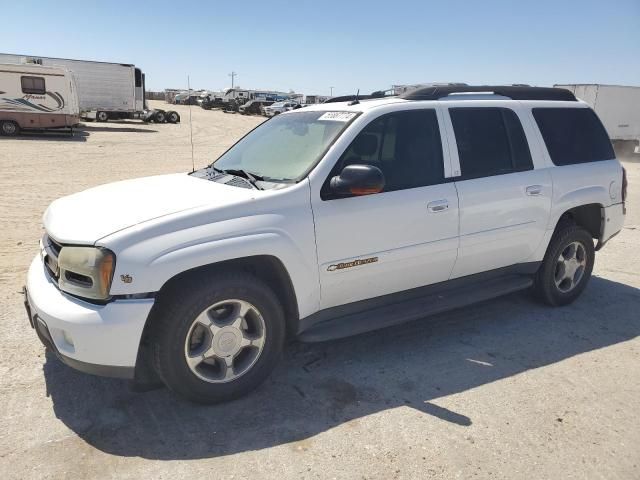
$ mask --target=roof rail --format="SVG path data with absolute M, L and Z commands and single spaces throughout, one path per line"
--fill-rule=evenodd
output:
M 380 91 L 375 91 L 370 94 L 364 94 L 348 95 L 338 96 L 327 99 L 324 103 L 333 103 L 349 101 L 362 100 L 376 99 L 394 96 L 395 95 L 389 95 L 390 90 L 378 90 Z
M 408 100 L 436 100 L 458 93 L 489 93 L 506 97 L 516 100 L 541 100 L 564 101 L 577 101 L 573 93 L 566 89 L 560 88 L 543 87 L 517 86 L 468 86 L 451 85 L 447 86 L 435 86 L 419 88 L 401 95 L 399 97 Z

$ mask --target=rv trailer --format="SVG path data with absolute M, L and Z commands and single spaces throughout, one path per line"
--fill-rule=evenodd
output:
M 72 73 L 63 67 L 49 67 L 37 65 L 24 65 L 0 64 L 0 134 L 7 135 L 17 135 L 21 130 L 34 129 L 57 129 L 73 127 L 79 123 L 79 109 L 76 85 Z
M 175 112 L 153 111 L 147 110 L 145 99 L 145 77 L 143 72 L 132 64 L 126 64 L 59 58 L 0 53 L 0 64 L 6 64 L 56 66 L 65 68 L 72 72 L 76 82 L 80 113 L 82 118 L 91 120 L 104 121 L 112 119 L 141 119 L 147 121 L 179 121 L 179 116 Z

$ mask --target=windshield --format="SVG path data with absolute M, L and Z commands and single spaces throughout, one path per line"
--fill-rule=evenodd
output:
M 241 170 L 268 180 L 297 180 L 303 176 L 311 169 L 334 140 L 341 134 L 352 119 L 356 117 L 356 112 L 338 112 L 315 111 L 311 112 L 298 112 L 279 115 L 257 127 L 214 162 L 214 167 L 219 170 Z

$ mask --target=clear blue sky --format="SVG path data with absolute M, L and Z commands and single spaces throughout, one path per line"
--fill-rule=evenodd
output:
M 461 81 L 471 83 L 523 83 L 546 85 L 557 83 L 603 83 L 640 85 L 640 0 L 532 0 L 432 1 L 428 0 L 370 1 L 327 0 L 283 2 L 278 0 L 209 2 L 127 1 L 56 1 L 0 0 L 2 16 L 0 52 L 135 63 L 147 74 L 147 89 L 184 88 L 189 73 L 193 88 L 219 89 L 230 85 L 229 71 L 238 71 L 237 84 L 247 88 L 291 89 L 306 93 L 328 94 L 330 85 L 339 94 L 388 88 L 391 84 L 436 81 Z

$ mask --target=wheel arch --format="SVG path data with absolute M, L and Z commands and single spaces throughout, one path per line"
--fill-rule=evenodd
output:
M 591 203 L 575 206 L 564 211 L 557 220 L 554 232 L 567 223 L 572 223 L 580 226 L 586 229 L 594 239 L 601 240 L 603 233 L 605 216 L 604 213 L 604 206 L 599 203 Z
M 168 291 L 172 291 L 180 287 L 181 283 L 188 279 L 195 277 L 205 278 L 210 275 L 222 272 L 230 272 L 239 271 L 252 274 L 272 288 L 282 304 L 287 320 L 288 327 L 290 322 L 297 323 L 299 316 L 297 298 L 290 275 L 282 261 L 274 255 L 256 255 L 220 261 L 192 268 L 179 273 L 168 279 L 155 296 L 161 296 Z

